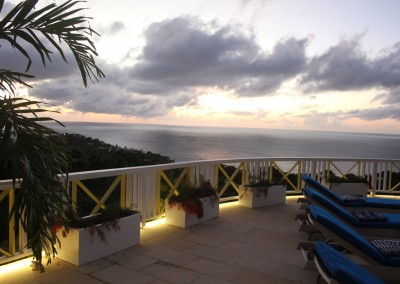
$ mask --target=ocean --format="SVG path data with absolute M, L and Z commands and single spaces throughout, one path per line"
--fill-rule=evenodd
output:
M 178 162 L 204 160 L 262 157 L 273 157 L 306 158 L 310 157 L 327 158 L 365 158 L 400 159 L 400 135 L 356 133 L 330 132 L 290 130 L 207 127 L 169 126 L 161 125 L 105 123 L 67 122 L 65 127 L 53 127 L 62 132 L 77 133 L 104 141 L 114 145 L 152 152 L 167 156 Z

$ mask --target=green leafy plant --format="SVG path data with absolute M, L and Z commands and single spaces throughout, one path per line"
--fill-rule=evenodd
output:
M 200 220 L 204 215 L 203 204 L 200 199 L 206 197 L 210 199 L 214 205 L 219 199 L 218 195 L 216 191 L 211 184 L 210 180 L 204 181 L 202 178 L 199 185 L 185 184 L 181 185 L 177 193 L 168 199 L 168 204 L 170 208 L 177 207 L 179 209 L 191 214 L 195 214 Z
M 16 224 L 21 223 L 28 237 L 28 247 L 32 249 L 36 264 L 43 273 L 44 269 L 42 262 L 42 250 L 48 257 L 48 264 L 56 253 L 56 243 L 60 243 L 52 228 L 56 226 L 68 228 L 68 219 L 64 212 L 70 201 L 67 189 L 67 159 L 62 135 L 43 125 L 42 122 L 51 121 L 62 124 L 52 118 L 45 116 L 49 111 L 43 107 L 43 103 L 19 97 L 15 97 L 18 86 L 31 87 L 26 81 L 35 77 L 27 73 L 32 63 L 31 52 L 37 52 L 40 56 L 43 66 L 50 62 L 54 54 L 58 54 L 67 62 L 63 49 L 67 47 L 72 53 L 80 71 L 84 86 L 87 86 L 89 80 L 93 82 L 105 76 L 97 66 L 93 57 L 97 55 L 91 36 L 97 33 L 87 24 L 90 18 L 78 15 L 83 9 L 74 6 L 82 1 L 67 1 L 59 5 L 54 3 L 39 9 L 34 8 L 39 0 L 27 0 L 19 3 L 0 20 L 0 48 L 4 47 L 7 43 L 28 61 L 25 73 L 0 67 L 0 90 L 3 94 L 0 98 L 0 168 L 10 171 L 13 182 L 13 189 L 18 188 L 9 218 L 15 216 Z M 0 15 L 3 10 L 5 0 L 0 0 Z

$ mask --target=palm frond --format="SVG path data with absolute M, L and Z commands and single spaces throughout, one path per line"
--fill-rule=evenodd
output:
M 32 101 L 21 98 L 0 98 L 0 167 L 11 165 L 11 174 L 14 181 L 18 180 L 21 185 L 10 213 L 16 217 L 16 222 L 21 222 L 28 235 L 28 244 L 31 248 L 37 261 L 41 264 L 43 249 L 50 258 L 56 254 L 55 242 L 56 236 L 50 229 L 54 223 L 68 227 L 68 219 L 62 217 L 65 209 L 69 203 L 69 197 L 64 183 L 60 179 L 60 175 L 64 177 L 68 164 L 62 135 L 41 123 L 47 121 L 60 122 L 40 114 L 47 112 L 39 101 Z
M 66 43 L 72 52 L 79 68 L 84 85 L 87 86 L 89 80 L 93 82 L 105 76 L 101 69 L 97 66 L 93 56 L 98 56 L 93 43 L 89 36 L 97 33 L 88 25 L 89 17 L 77 16 L 84 8 L 73 8 L 79 3 L 85 1 L 78 1 L 70 0 L 60 5 L 51 4 L 39 10 L 33 11 L 38 0 L 27 0 L 19 4 L 6 15 L 0 23 L 0 38 L 7 41 L 27 58 L 28 62 L 26 71 L 28 71 L 32 63 L 30 52 L 22 45 L 17 42 L 20 39 L 32 46 L 36 52 L 40 55 L 44 67 L 47 61 L 51 62 L 52 52 L 47 46 L 53 47 L 62 58 L 67 61 L 60 43 L 62 42 Z M 59 43 L 53 39 L 55 37 L 61 42 Z M 38 34 L 44 35 L 44 38 L 40 38 Z
M 25 82 L 23 78 L 27 79 L 35 77 L 24 73 L 16 72 L 9 70 L 0 69 L 0 91 L 2 91 L 5 93 L 10 93 L 15 94 L 17 84 L 18 85 L 22 85 L 26 87 L 31 88 L 31 86 Z

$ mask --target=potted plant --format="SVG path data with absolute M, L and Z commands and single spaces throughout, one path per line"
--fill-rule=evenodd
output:
M 239 199 L 238 201 L 239 205 L 244 206 L 250 208 L 255 208 L 274 205 L 281 204 L 285 204 L 286 200 L 286 185 L 283 184 L 282 180 L 276 181 L 278 182 L 273 182 L 266 177 L 266 173 L 264 172 L 260 175 L 249 175 L 248 180 L 248 184 L 239 187 Z
M 188 227 L 203 221 L 218 217 L 219 213 L 219 198 L 216 191 L 212 186 L 209 180 L 205 182 L 202 178 L 199 185 L 184 184 L 180 187 L 177 193 L 165 201 L 165 223 L 184 228 Z
M 336 176 L 333 172 L 329 172 L 325 177 L 322 184 L 334 192 L 340 195 L 360 195 L 366 198 L 370 187 L 370 185 L 366 178 L 359 177 L 353 174 L 347 174 L 340 177 Z
M 140 243 L 140 222 L 141 218 L 139 212 L 121 208 L 117 206 L 110 206 L 103 210 L 97 214 L 81 218 L 75 218 L 73 214 L 67 214 L 70 218 L 69 228 L 67 229 L 55 226 L 52 227 L 60 241 L 59 243 L 60 247 L 57 251 L 57 257 L 71 263 L 79 266 L 122 250 Z

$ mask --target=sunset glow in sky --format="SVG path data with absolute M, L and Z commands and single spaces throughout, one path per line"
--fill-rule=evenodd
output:
M 56 105 L 61 114 L 54 116 L 61 121 L 88 121 L 190 125 L 324 130 L 333 131 L 393 133 L 400 134 L 400 36 L 398 32 L 400 0 L 348 0 L 344 1 L 302 0 L 152 0 L 141 1 L 121 0 L 89 0 L 81 7 L 89 7 L 84 13 L 93 18 L 90 24 L 102 36 L 93 38 L 99 54 L 97 62 L 107 77 L 84 89 L 77 66 L 57 60 L 45 70 L 38 63 L 29 71 L 37 77 L 29 94 L 34 98 Z M 26 63 L 15 58 L 15 51 L 1 45 L 0 60 L 5 67 L 18 67 L 22 72 Z M 37 4 L 41 7 L 53 1 L 42 0 Z M 6 1 L 7 6 L 18 2 Z

